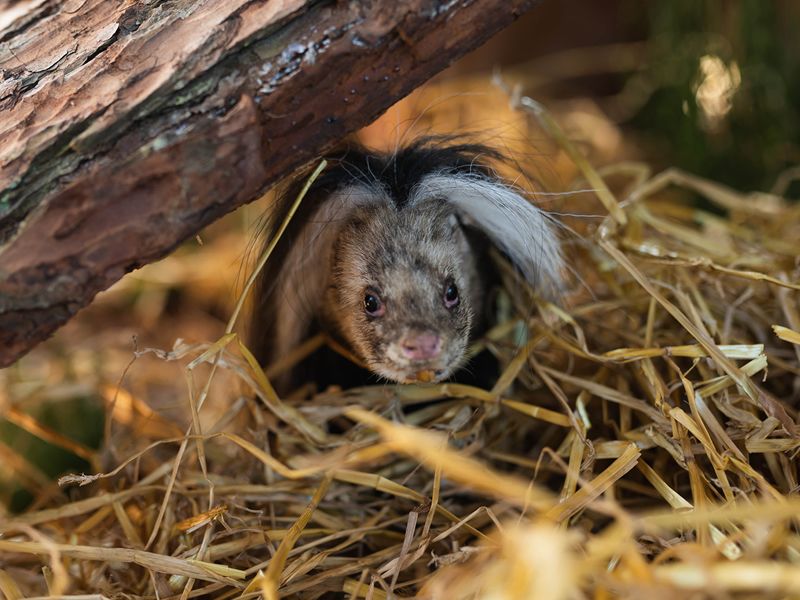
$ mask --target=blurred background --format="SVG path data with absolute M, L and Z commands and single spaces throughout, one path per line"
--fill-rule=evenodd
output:
M 667 2 L 642 2 L 634 0 L 544 0 L 525 17 L 388 111 L 381 119 L 358 134 L 366 144 L 386 149 L 424 132 L 467 133 L 506 152 L 521 165 L 532 187 L 547 191 L 568 190 L 576 176 L 571 164 L 527 115 L 511 107 L 507 90 L 517 90 L 543 103 L 593 163 L 600 166 L 633 160 L 648 162 L 655 171 L 670 167 L 680 168 L 742 190 L 764 190 L 798 198 L 800 189 L 793 179 L 800 160 L 800 74 L 799 3 L 791 0 L 671 0 Z M 21 510 L 63 493 L 52 481 L 63 472 L 91 472 L 108 466 L 87 462 L 104 438 L 127 446 L 115 449 L 122 455 L 135 449 L 135 436 L 114 435 L 138 413 L 166 436 L 178 434 L 188 421 L 187 398 L 194 383 L 186 377 L 181 360 L 168 361 L 144 349 L 171 349 L 177 341 L 212 342 L 221 336 L 245 274 L 258 220 L 270 202 L 268 196 L 225 217 L 165 259 L 128 275 L 55 335 L 15 365 L 0 372 L 0 512 Z M 207 418 L 214 421 L 236 394 L 222 375 L 215 379 Z M 551 211 L 574 212 L 567 200 L 544 202 Z

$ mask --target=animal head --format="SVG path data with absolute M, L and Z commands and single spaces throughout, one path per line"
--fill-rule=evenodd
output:
M 326 296 L 326 303 L 343 336 L 373 372 L 392 381 L 439 381 L 446 378 L 463 364 L 476 310 L 481 310 L 475 261 L 469 243 L 455 215 L 442 203 L 429 201 L 397 209 L 390 201 L 360 208 L 341 232 L 334 248 L 330 289 Z

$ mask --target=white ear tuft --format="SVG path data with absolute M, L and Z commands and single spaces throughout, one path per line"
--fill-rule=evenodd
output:
M 469 219 L 471 225 L 484 232 L 491 241 L 506 254 L 537 292 L 548 298 L 556 297 L 561 292 L 563 262 L 559 242 L 549 216 L 526 199 L 501 183 L 470 174 L 434 174 L 425 176 L 415 188 L 411 202 L 415 203 L 434 198 L 442 198 L 452 205 L 456 211 Z

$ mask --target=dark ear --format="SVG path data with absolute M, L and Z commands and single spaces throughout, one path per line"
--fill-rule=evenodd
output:
M 562 275 L 563 263 L 559 241 L 550 217 L 512 189 L 499 181 L 465 173 L 432 174 L 422 179 L 415 190 L 414 202 L 419 202 L 432 198 L 441 198 L 448 202 L 465 223 L 481 231 L 501 250 L 505 253 L 526 279 L 540 294 L 551 298 L 558 295 L 563 285 Z

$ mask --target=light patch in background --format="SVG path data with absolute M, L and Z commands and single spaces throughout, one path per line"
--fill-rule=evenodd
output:
M 733 99 L 741 83 L 741 75 L 737 62 L 731 61 L 728 65 L 717 55 L 705 55 L 700 58 L 697 77 L 694 89 L 696 103 L 700 110 L 701 126 L 709 132 L 718 132 L 722 127 L 726 118 L 733 106 Z

